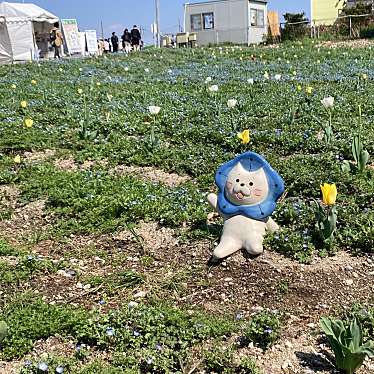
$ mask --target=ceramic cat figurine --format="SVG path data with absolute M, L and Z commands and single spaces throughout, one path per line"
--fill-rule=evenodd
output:
M 250 255 L 260 255 L 263 251 L 263 239 L 266 231 L 273 232 L 279 230 L 278 226 L 270 217 L 276 207 L 276 202 L 284 192 L 284 182 L 277 172 L 260 156 L 253 152 L 247 152 L 221 166 L 216 173 L 215 180 L 219 190 L 218 195 L 212 193 L 208 195 L 208 203 L 225 219 L 220 243 L 214 250 L 210 263 L 213 264 L 241 249 L 245 249 Z

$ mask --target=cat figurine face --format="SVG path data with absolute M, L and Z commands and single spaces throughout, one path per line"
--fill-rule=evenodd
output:
M 257 205 L 266 200 L 269 192 L 269 186 L 265 171 L 261 168 L 255 171 L 247 171 L 239 161 L 231 170 L 227 177 L 225 188 L 225 195 L 230 202 L 235 205 L 243 205 L 252 206 Z

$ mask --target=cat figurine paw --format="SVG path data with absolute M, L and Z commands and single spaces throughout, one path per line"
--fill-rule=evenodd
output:
M 245 249 L 250 255 L 256 256 L 263 253 L 263 240 L 266 232 L 274 232 L 280 229 L 270 216 L 276 208 L 276 203 L 284 191 L 284 182 L 277 172 L 272 168 L 264 158 L 253 152 L 247 152 L 221 166 L 216 173 L 215 181 L 219 190 L 218 195 L 212 193 L 207 196 L 209 204 L 225 219 L 220 244 L 214 249 L 210 264 L 216 263 L 241 249 Z

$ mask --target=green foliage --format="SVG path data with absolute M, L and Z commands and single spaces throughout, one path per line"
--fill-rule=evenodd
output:
M 255 363 L 252 359 L 244 357 L 238 363 L 234 358 L 234 348 L 230 347 L 226 348 L 214 346 L 204 352 L 204 367 L 206 371 L 210 373 L 241 374 L 261 374 Z
M 279 314 L 267 311 L 263 311 L 253 317 L 249 324 L 245 327 L 244 336 L 248 342 L 252 342 L 263 349 L 267 349 L 277 341 L 280 335 L 281 327 L 281 318 Z
M 16 255 L 17 253 L 17 251 L 8 244 L 5 240 L 0 238 L 0 256 L 7 256 Z
M 316 222 L 315 227 L 316 229 L 317 239 L 321 248 L 326 248 L 330 253 L 333 249 L 334 243 L 334 234 L 336 229 L 337 215 L 337 210 L 336 205 L 330 206 L 326 209 L 317 202 L 315 202 L 315 208 Z
M 366 356 L 374 357 L 374 345 L 373 341 L 363 342 L 362 324 L 356 318 L 352 319 L 348 325 L 345 325 L 343 321 L 323 317 L 320 321 L 321 327 L 324 333 L 325 333 L 334 352 L 336 361 L 336 367 L 346 373 L 351 374 L 361 367 Z
M 1 348 L 1 344 L 8 334 L 8 330 L 9 330 L 8 326 L 5 321 L 0 321 L 0 346 Z
M 47 338 L 56 334 L 73 335 L 80 325 L 87 317 L 86 313 L 78 310 L 74 310 L 67 306 L 55 306 L 46 304 L 38 298 L 28 296 L 7 305 L 0 311 L 0 319 L 2 319 L 8 324 L 9 332 L 3 341 L 3 348 L 0 354 L 1 359 L 9 359 L 23 357 L 32 347 L 34 342 L 40 339 Z
M 305 17 L 305 12 L 301 13 L 287 13 L 283 15 L 286 22 L 284 29 L 282 31 L 282 40 L 291 40 L 300 39 L 306 36 L 307 28 L 307 21 Z

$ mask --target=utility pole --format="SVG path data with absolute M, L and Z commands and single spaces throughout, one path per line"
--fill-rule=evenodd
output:
M 156 15 L 156 23 L 157 41 L 157 46 L 159 49 L 161 45 L 160 30 L 160 14 L 159 10 L 160 6 L 159 0 L 155 0 L 155 8 L 156 12 L 155 17 Z

